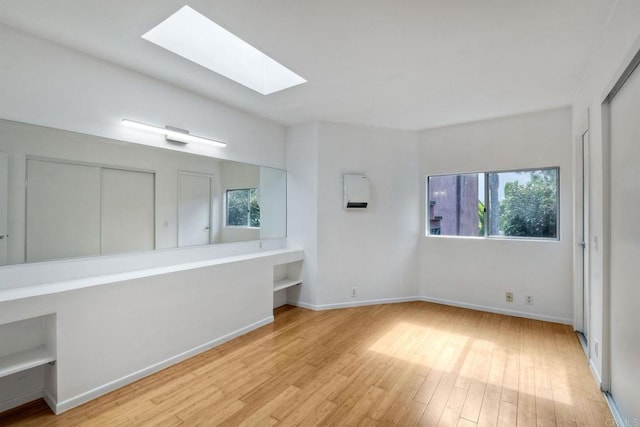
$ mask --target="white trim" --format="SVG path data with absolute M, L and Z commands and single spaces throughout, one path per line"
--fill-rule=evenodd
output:
M 42 397 L 43 399 L 54 413 L 56 413 L 56 399 L 49 393 L 45 390 L 43 390 L 42 393 Z
M 386 304 L 408 302 L 420 301 L 420 297 L 416 296 L 409 297 L 386 298 L 371 300 L 363 300 L 351 302 L 337 303 L 317 305 L 301 302 L 288 301 L 288 304 L 316 311 L 330 310 L 335 309 L 350 308 L 355 307 Z
M 640 37 L 635 40 L 635 41 L 632 47 L 628 51 L 624 58 L 617 69 L 609 83 L 602 92 L 600 97 L 601 103 L 605 103 L 613 91 L 621 80 L 626 80 L 625 74 L 630 65 L 633 61 L 635 57 L 640 51 Z
M 610 339 L 611 317 L 610 289 L 611 235 L 611 140 L 610 100 L 606 99 L 601 105 L 602 159 L 602 238 L 601 242 L 602 264 L 602 298 L 601 302 L 602 312 L 602 330 L 600 354 L 601 366 L 601 389 L 605 392 L 610 391 L 611 383 L 611 343 Z
M 591 371 L 598 385 L 598 386 L 602 387 L 602 382 L 601 377 L 597 369 L 597 367 L 594 360 L 593 359 L 589 359 L 588 364 Z
M 203 352 L 215 347 L 258 328 L 273 322 L 274 318 L 273 315 L 227 334 L 162 361 L 90 390 L 60 402 L 54 402 L 54 413 L 59 414 L 96 398 L 168 367 Z M 46 402 L 51 406 L 52 402 Z
M 574 321 L 573 325 L 575 330 L 583 334 L 587 343 L 585 352 L 588 358 L 590 349 L 589 343 L 591 326 L 591 293 L 590 289 L 591 241 L 591 205 L 590 187 L 591 179 L 590 175 L 591 166 L 590 141 L 591 137 L 588 118 L 591 110 L 587 109 L 585 119 L 576 130 L 574 145 L 574 194 L 573 198 L 574 206 L 574 244 L 572 253 L 573 259 Z M 581 242 L 587 246 L 582 249 Z M 588 302 L 585 310 L 585 300 Z
M 635 424 L 630 423 L 631 420 L 627 421 L 623 418 L 618 408 L 612 395 L 608 392 L 604 392 L 603 395 L 608 406 L 615 420 L 616 426 L 621 427 L 630 426 Z
M 429 302 L 451 306 L 464 308 L 481 311 L 518 317 L 544 321 L 563 324 L 572 325 L 572 319 L 568 318 L 532 313 L 518 311 L 486 306 L 479 305 L 460 302 L 436 298 L 422 296 L 419 300 Z
M 287 304 L 290 305 L 294 306 L 311 310 L 317 311 L 317 309 L 315 305 L 308 303 L 307 303 L 300 301 L 287 301 Z
M 36 391 L 32 391 L 22 395 L 10 399 L 6 401 L 0 402 L 0 413 L 15 408 L 19 406 L 41 398 L 43 395 L 43 390 L 38 390 Z

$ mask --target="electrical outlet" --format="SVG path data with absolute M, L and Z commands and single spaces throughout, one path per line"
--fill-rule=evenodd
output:
M 525 301 L 525 303 L 529 305 L 533 305 L 534 304 L 533 300 L 533 296 L 529 295 L 527 295 Z
M 511 304 L 514 300 L 514 297 L 513 292 L 506 292 L 505 298 L 506 302 L 510 302 Z
M 599 344 L 597 340 L 594 340 L 594 352 L 597 359 L 599 356 Z
M 352 297 L 356 297 L 357 295 L 357 289 L 356 287 L 352 287 L 351 294 Z

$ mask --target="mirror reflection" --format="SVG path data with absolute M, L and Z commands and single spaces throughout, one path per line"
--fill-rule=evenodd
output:
M 286 237 L 286 172 L 282 170 L 201 156 L 9 121 L 0 121 L 0 236 L 0 265 L 98 255 Z

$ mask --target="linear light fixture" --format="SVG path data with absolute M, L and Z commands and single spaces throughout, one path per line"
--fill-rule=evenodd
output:
M 140 37 L 186 59 L 217 73 L 264 95 L 280 91 L 307 82 L 305 79 L 208 18 L 188 6 L 184 6 L 165 20 Z
M 165 135 L 166 140 L 171 141 L 178 142 L 186 144 L 192 142 L 196 142 L 208 144 L 220 147 L 225 147 L 226 143 L 208 138 L 203 137 L 190 134 L 189 131 L 169 126 L 163 127 L 156 126 L 130 120 L 126 119 L 122 119 L 121 123 L 126 126 L 129 127 L 147 131 L 158 134 Z

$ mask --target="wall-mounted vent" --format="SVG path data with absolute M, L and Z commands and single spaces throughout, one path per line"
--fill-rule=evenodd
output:
M 369 198 L 369 184 L 368 179 L 365 175 L 359 174 L 346 174 L 343 176 L 344 184 L 344 208 L 365 208 L 368 206 Z

